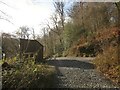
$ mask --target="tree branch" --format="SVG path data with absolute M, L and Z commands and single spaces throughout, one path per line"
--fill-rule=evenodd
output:
M 10 17 L 8 16 L 10 15 L 8 15 L 4 12 L 1 10 L 0 11 L 0 12 L 6 16 Z
M 2 19 L 14 25 L 11 21 L 7 19 L 0 16 L 0 19 Z
M 0 3 L 1 3 L 11 8 L 11 6 L 2 1 L 0 1 Z

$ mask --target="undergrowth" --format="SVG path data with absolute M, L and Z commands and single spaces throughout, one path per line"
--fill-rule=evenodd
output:
M 41 63 L 37 64 L 36 65 L 34 59 L 30 58 L 29 57 L 26 61 L 25 59 L 21 62 L 15 57 L 16 58 L 12 58 L 11 62 L 9 59 L 4 61 L 6 62 L 8 61 L 11 66 L 12 64 L 12 68 L 9 67 L 9 69 L 3 70 L 2 75 L 2 85 L 3 89 L 5 88 L 10 89 L 10 88 L 18 90 L 20 89 L 27 88 L 25 89 L 35 88 L 33 89 L 38 88 L 49 88 L 53 87 L 54 81 L 55 69 L 50 67 L 46 64 Z M 16 62 L 13 62 L 14 61 Z
M 120 85 L 120 63 L 118 63 L 118 47 L 117 46 L 115 47 L 110 46 L 110 47 L 104 50 L 102 54 L 99 54 L 93 62 L 95 64 L 96 64 L 98 70 L 99 70 L 103 73 L 105 73 L 103 74 L 114 82 Z

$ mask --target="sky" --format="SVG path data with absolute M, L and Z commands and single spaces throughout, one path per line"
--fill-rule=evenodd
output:
M 0 29 L 2 32 L 11 33 L 15 33 L 15 32 L 20 26 L 24 26 L 33 27 L 35 30 L 35 34 L 41 34 L 41 28 L 44 26 L 46 21 L 50 21 L 49 20 L 50 17 L 54 11 L 53 3 L 51 2 L 39 0 L 0 0 L 1 1 L 7 4 L 8 5 L 6 5 L 2 3 L 0 3 L 0 10 L 4 11 L 7 15 L 7 16 L 2 14 L 0 11 L 0 15 L 5 18 L 9 18 L 7 19 L 11 22 L 5 21 L 7 20 L 0 19 Z

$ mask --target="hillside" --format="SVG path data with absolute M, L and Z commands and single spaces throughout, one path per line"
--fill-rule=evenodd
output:
M 96 56 L 98 54 L 103 52 L 104 48 L 106 48 L 110 46 L 110 45 L 115 46 L 116 46 L 117 37 L 118 31 L 117 33 L 118 29 L 117 27 L 114 27 L 106 29 L 98 30 L 98 32 L 96 32 L 95 37 L 91 38 L 89 38 L 91 39 L 87 42 L 86 43 L 84 39 L 80 39 L 76 42 L 78 43 L 73 44 L 71 48 L 67 50 L 66 55 L 67 56 L 72 56 L 70 55 L 75 56 L 88 56 L 86 57 L 91 56 Z
M 98 70 L 103 73 L 106 77 L 110 79 L 114 82 L 120 85 L 120 67 L 118 55 L 118 44 L 117 42 L 118 38 L 117 38 L 119 34 L 118 32 L 118 28 L 117 27 L 113 27 L 111 28 L 105 29 L 100 32 L 102 30 L 99 30 L 99 32 L 97 32 L 94 38 L 94 43 L 93 41 L 84 43 L 82 44 L 81 45 L 80 40 L 76 43 L 78 44 L 74 44 L 70 49 L 66 51 L 66 56 L 70 56 L 85 57 L 89 57 L 94 56 L 96 57 L 94 61 L 93 62 L 97 67 Z

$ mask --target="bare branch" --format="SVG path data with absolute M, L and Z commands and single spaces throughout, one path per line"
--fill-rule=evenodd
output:
M 55 15 L 51 17 L 55 26 L 56 30 L 59 31 L 58 24 L 57 26 L 58 22 L 57 23 L 58 20 L 57 15 Z
M 1 3 L 11 8 L 13 8 L 11 6 L 2 1 L 0 1 L 0 3 Z
M 2 19 L 6 21 L 11 23 L 12 25 L 13 23 L 11 21 L 6 18 L 5 18 L 1 16 L 0 15 L 0 19 Z M 12 16 L 10 16 L 4 12 L 5 11 L 0 10 L 1 13 L 10 18 Z M 0 1 L 0 3 L 1 3 L 9 7 L 12 7 L 10 6 L 4 2 L 2 1 Z
M 7 19 L 0 16 L 0 19 L 2 19 L 14 25 L 11 21 Z
M 10 16 L 5 13 L 5 11 L 4 13 L 1 9 L 0 12 L 4 14 L 4 15 L 9 17 Z
M 49 24 L 46 24 L 49 29 L 58 35 L 59 35 L 59 33 L 51 28 Z

